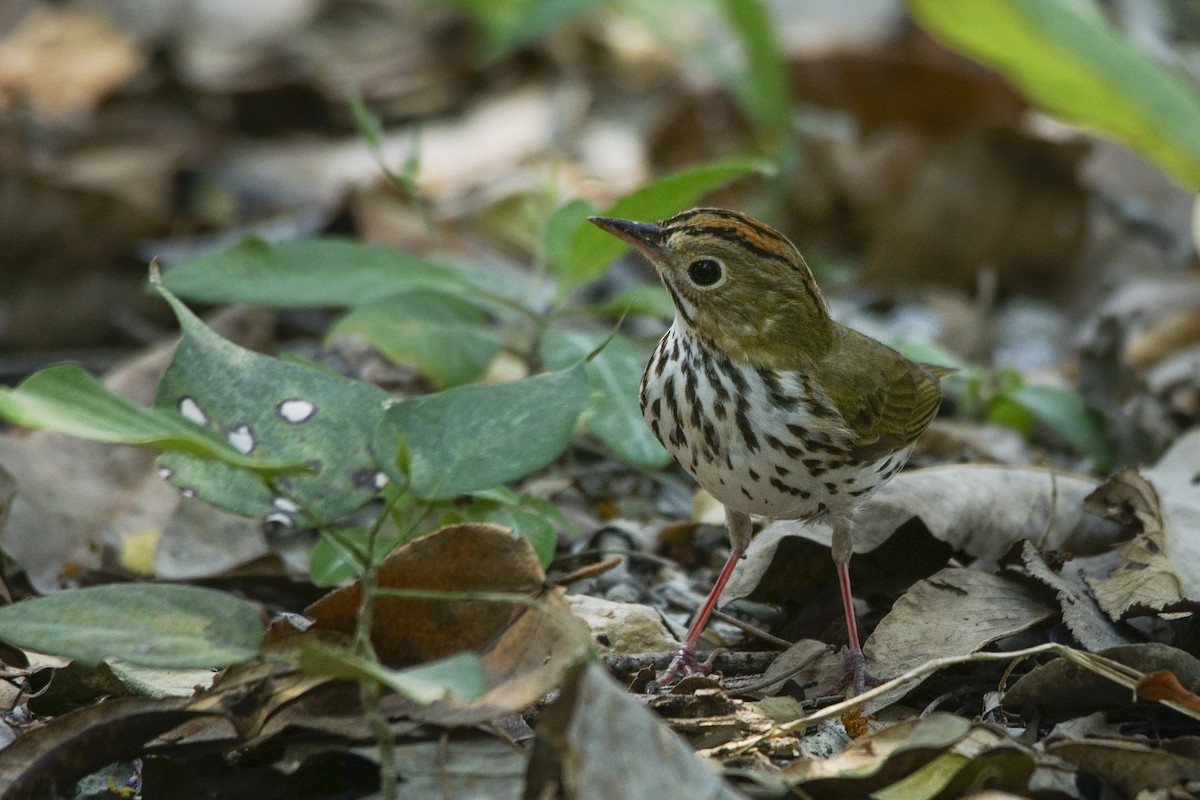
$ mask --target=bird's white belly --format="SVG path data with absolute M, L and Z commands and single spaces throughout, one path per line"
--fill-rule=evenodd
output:
M 886 455 L 867 465 L 851 460 L 852 434 L 819 398 L 812 397 L 803 375 L 796 373 L 770 374 L 705 351 L 673 327 L 661 342 L 647 368 L 641 389 L 644 418 L 669 452 L 718 502 L 745 513 L 777 518 L 809 519 L 844 511 L 874 491 L 905 464 L 912 446 Z M 673 371 L 660 361 L 668 358 L 682 365 Z

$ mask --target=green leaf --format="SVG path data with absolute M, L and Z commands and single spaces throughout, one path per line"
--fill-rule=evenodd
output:
M 588 399 L 588 379 L 582 363 L 572 368 L 499 385 L 458 387 L 435 394 L 407 399 L 390 407 L 374 437 L 374 450 L 387 473 L 399 482 L 407 478 L 411 493 L 428 500 L 448 499 L 519 479 L 548 464 L 566 449 L 579 415 Z M 404 443 L 407 475 L 397 462 L 398 443 Z
M 1112 464 L 1113 455 L 1103 426 L 1098 415 L 1088 408 L 1079 394 L 1071 389 L 1045 386 L 1023 386 L 1005 394 L 1006 399 L 1024 409 L 1040 424 L 1092 459 L 1098 468 L 1105 469 Z
M 775 35 L 775 25 L 763 3 L 758 0 L 720 0 L 725 15 L 741 42 L 747 63 L 746 72 L 731 87 L 744 108 L 760 128 L 779 138 L 786 136 L 790 126 L 791 101 L 784 62 Z
M 574 199 L 554 209 L 546 222 L 542 238 L 542 250 L 545 261 L 552 273 L 561 277 L 569 277 L 567 271 L 573 239 L 579 229 L 586 224 L 587 217 L 598 213 L 598 209 L 591 201 L 584 199 Z
M 676 313 L 675 307 L 668 293 L 660 283 L 632 286 L 619 292 L 602 304 L 591 306 L 575 307 L 584 311 L 615 317 L 627 315 L 641 315 L 654 317 L 665 320 L 672 320 Z
M 429 259 L 389 247 L 335 238 L 320 238 L 271 244 L 258 239 L 248 239 L 232 247 L 171 268 L 163 273 L 163 284 L 179 296 L 205 303 L 250 302 L 273 307 L 350 307 L 381 300 L 411 289 L 423 288 L 458 293 L 481 290 L 519 301 L 525 289 L 482 268 Z
M 367 106 L 361 97 L 351 97 L 350 106 L 356 125 L 364 139 L 374 150 L 379 150 L 382 146 L 383 130 L 378 118 Z
M 398 670 L 391 669 L 347 651 L 318 646 L 306 647 L 300 657 L 300 668 L 311 674 L 326 675 L 349 680 L 372 680 L 398 693 L 421 703 L 430 703 L 451 696 L 465 700 L 481 696 L 487 687 L 481 658 L 473 653 L 460 653 L 421 665 Z
M 584 427 L 620 457 L 637 466 L 653 469 L 662 468 L 672 459 L 645 423 L 640 406 L 640 381 L 651 350 L 618 333 L 586 365 L 591 392 L 588 410 L 584 417 Z M 605 336 L 581 331 L 550 330 L 544 338 L 540 355 L 549 368 L 558 368 L 583 359 L 604 341 Z
M 156 287 L 178 317 L 182 336 L 174 358 L 160 382 L 156 405 L 178 410 L 192 420 L 221 433 L 241 452 L 307 465 L 309 472 L 275 480 L 275 494 L 265 486 L 250 484 L 239 470 L 216 463 L 199 461 L 179 455 L 166 455 L 159 460 L 172 484 L 215 505 L 246 516 L 280 514 L 291 518 L 301 511 L 314 522 L 333 521 L 361 507 L 378 493 L 383 479 L 370 448 L 370 438 L 391 396 L 377 387 L 246 350 L 218 336 L 165 288 Z
M 79 365 L 61 364 L 42 369 L 30 376 L 15 389 L 0 389 L 0 416 L 25 427 L 44 429 L 96 441 L 153 447 L 221 461 L 265 474 L 302 471 L 304 464 L 286 460 L 267 460 L 239 452 L 219 433 L 196 424 L 174 410 L 145 407 L 114 393 Z
M 322 587 L 336 586 L 349 579 L 361 577 L 366 563 L 379 561 L 401 542 L 401 537 L 395 531 L 376 536 L 374 550 L 368 558 L 369 531 L 361 528 L 335 528 L 322 532 L 309 553 L 309 578 L 316 585 Z
M 603 215 L 645 221 L 661 219 L 695 203 L 699 197 L 735 179 L 754 173 L 768 175 L 773 171 L 770 163 L 759 159 L 735 158 L 679 171 L 665 176 L 626 196 L 605 211 Z M 596 279 L 629 246 L 592 225 L 578 227 L 573 239 L 567 264 L 560 277 L 565 285 L 578 285 Z
M 110 658 L 137 665 L 167 669 L 218 668 L 256 657 L 262 641 L 262 624 L 255 607 L 224 592 L 189 586 L 157 584 L 115 584 L 74 590 L 0 607 L 0 638 L 23 648 L 95 664 Z
M 1194 190 L 1200 188 L 1200 101 L 1194 88 L 1138 48 L 1123 40 L 1091 0 L 1058 1 L 1040 0 L 906 0 L 914 17 L 936 37 L 1003 73 L 1039 106 L 1068 120 L 1099 131 L 1132 146 Z
M 452 0 L 455 5 L 470 13 L 482 30 L 488 41 L 487 55 L 489 59 L 495 59 L 537 39 L 555 29 L 572 21 L 600 5 L 600 0 Z
M 350 335 L 360 337 L 393 361 L 413 364 L 440 388 L 471 382 L 483 375 L 502 349 L 501 337 L 492 327 L 486 314 L 475 304 L 456 296 L 433 290 L 417 289 L 353 309 L 330 329 L 328 338 Z

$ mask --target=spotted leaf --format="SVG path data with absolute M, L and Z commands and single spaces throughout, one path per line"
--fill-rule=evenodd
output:
M 161 382 L 155 404 L 174 410 L 197 425 L 220 435 L 238 452 L 263 458 L 293 461 L 306 465 L 309 471 L 277 478 L 271 485 L 247 481 L 241 470 L 172 453 L 160 459 L 161 474 L 184 492 L 234 512 L 289 523 L 302 513 L 314 521 L 330 521 L 349 514 L 375 496 L 386 482 L 370 449 L 370 438 L 390 397 L 382 389 L 323 372 L 299 363 L 287 362 L 241 348 L 217 335 L 166 289 L 157 287 L 178 317 L 183 337 Z

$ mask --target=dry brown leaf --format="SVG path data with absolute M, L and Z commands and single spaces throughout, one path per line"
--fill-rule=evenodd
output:
M 1027 629 L 1053 615 L 1057 609 L 1029 586 L 998 575 L 952 567 L 918 583 L 897 600 L 890 613 L 881 621 L 863 647 L 875 673 L 885 677 L 900 674 L 932 659 L 957 656 L 975 652 L 990 643 Z
M 427 600 L 378 596 L 370 633 L 381 663 L 395 667 L 420 664 L 466 650 L 482 655 L 486 686 L 484 695 L 471 701 L 447 699 L 424 706 L 400 704 L 406 713 L 443 724 L 472 724 L 525 708 L 558 686 L 567 670 L 585 655 L 589 641 L 586 629 L 569 611 L 562 586 L 546 588 L 544 575 L 529 541 L 506 528 L 488 524 L 461 524 L 446 527 L 397 548 L 378 568 L 379 589 L 518 594 L 537 600 L 536 605 L 486 600 Z M 316 630 L 351 633 L 354 629 L 362 588 L 357 582 L 331 592 L 306 609 Z
M 1168 670 L 1157 670 L 1145 674 L 1137 683 L 1135 690 L 1138 697 L 1148 700 L 1168 700 L 1176 702 L 1189 708 L 1200 711 L 1200 696 L 1186 689 L 1175 675 Z
M 397 548 L 379 565 L 377 581 L 380 589 L 520 593 L 534 598 L 544 590 L 544 575 L 529 543 L 506 528 L 484 524 L 452 525 Z M 408 599 L 382 596 L 376 599 L 371 631 L 372 641 L 381 663 L 395 668 L 424 663 L 464 650 L 482 648 L 491 643 L 528 608 L 516 603 Z M 314 621 L 314 629 L 353 633 L 361 600 L 361 584 L 357 581 L 328 593 L 305 611 Z

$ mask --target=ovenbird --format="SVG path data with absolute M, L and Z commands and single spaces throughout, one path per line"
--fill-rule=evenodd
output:
M 849 641 L 843 677 L 859 693 L 870 680 L 860 646 L 848 572 L 851 549 L 851 516 L 856 504 L 902 469 L 917 439 L 935 417 L 941 398 L 939 378 L 945 371 L 912 362 L 881 343 L 834 321 L 807 265 L 796 247 L 779 232 L 739 212 L 700 207 L 656 223 L 592 216 L 591 222 L 635 247 L 651 261 L 674 302 L 677 316 L 649 361 L 642 380 L 640 401 L 645 419 L 657 437 L 696 481 L 724 505 L 733 550 L 670 667 L 657 683 L 662 686 L 677 675 L 708 670 L 695 657 L 695 643 L 752 534 L 751 514 L 774 518 L 829 521 Z

